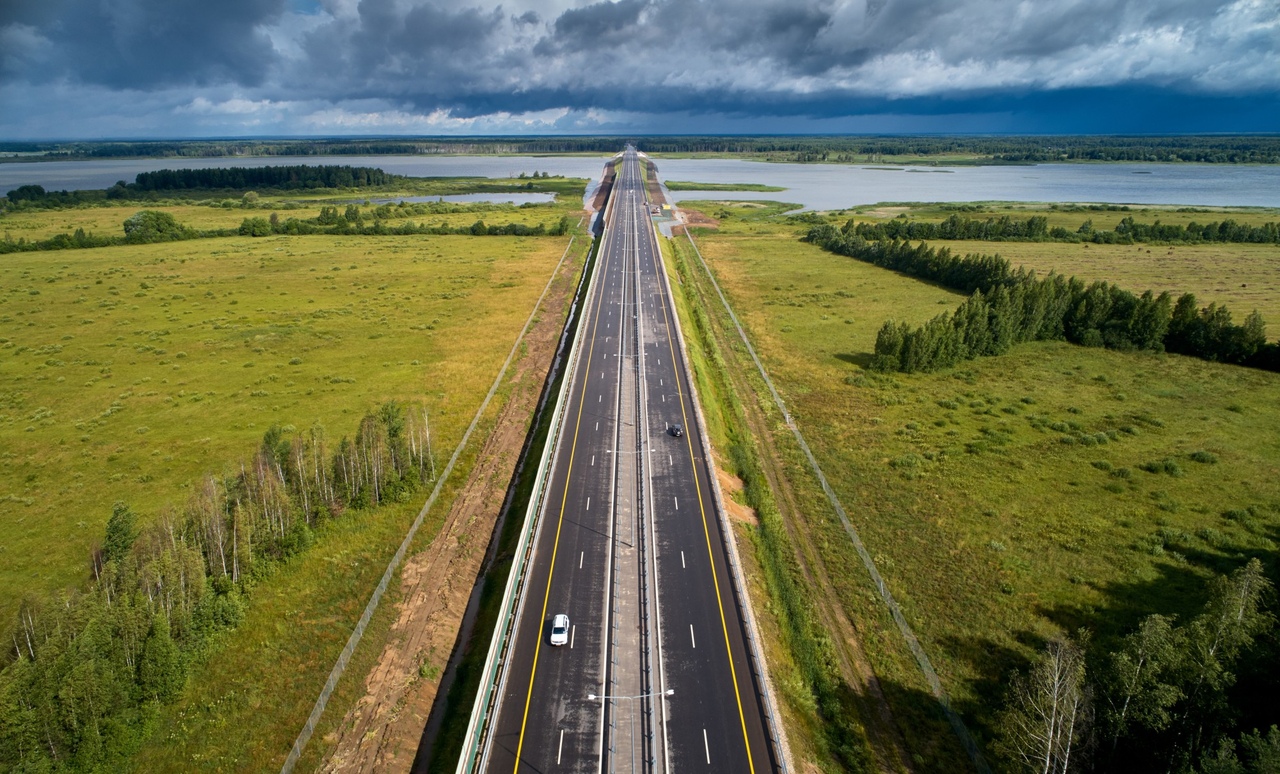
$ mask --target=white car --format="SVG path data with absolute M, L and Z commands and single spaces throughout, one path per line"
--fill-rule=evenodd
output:
M 551 626 L 550 643 L 553 646 L 562 646 L 568 643 L 569 638 L 570 624 L 569 617 L 565 614 L 558 614 L 553 617 Z

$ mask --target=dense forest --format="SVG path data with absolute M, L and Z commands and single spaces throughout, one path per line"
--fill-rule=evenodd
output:
M 111 201 L 155 198 L 158 193 L 197 191 L 298 190 L 303 189 L 362 188 L 393 184 L 404 179 L 377 168 L 342 166 L 317 166 L 295 165 L 251 168 L 169 169 L 137 174 L 134 183 L 118 182 L 104 190 L 49 191 L 39 184 L 22 185 L 7 192 L 1 209 L 53 209 L 98 204 Z
M 36 154 L 43 158 L 293 156 L 405 154 L 616 153 L 627 140 L 642 151 L 654 153 L 712 153 L 766 155 L 792 161 L 861 163 L 887 156 L 975 156 L 989 163 L 1028 163 L 1058 161 L 1123 161 L 1223 163 L 1280 163 L 1280 137 L 1268 135 L 1212 136 L 929 136 L 856 135 L 850 136 L 645 136 L 636 138 L 537 136 L 514 139 L 497 137 L 328 139 L 304 140 L 224 140 L 125 142 L 0 143 L 0 151 Z
M 197 169 L 167 169 L 137 174 L 133 187 L 139 190 L 152 191 L 195 189 L 228 189 L 239 190 L 263 188 L 289 190 L 313 188 L 346 188 L 376 186 L 393 183 L 399 178 L 380 169 L 367 167 L 294 165 L 290 166 L 240 167 Z
M 190 666 L 208 655 L 216 634 L 239 625 L 257 582 L 271 573 L 275 564 L 310 547 L 314 531 L 331 519 L 358 518 L 361 510 L 387 502 L 403 502 L 434 474 L 425 420 L 392 401 L 365 415 L 353 435 L 334 442 L 319 425 L 291 434 L 272 427 L 255 453 L 232 474 L 206 476 L 193 487 L 186 505 L 164 510 L 144 528 L 126 503 L 115 504 L 101 543 L 85 560 L 91 578 L 84 588 L 50 598 L 25 599 L 0 672 L 0 771 L 120 771 L 123 760 L 149 733 L 149 719 L 182 691 Z
M 811 228 L 805 239 L 830 251 L 973 294 L 952 313 L 943 313 L 918 328 L 888 320 L 878 333 L 872 367 L 884 371 L 925 372 L 946 368 L 975 357 L 1001 354 L 1017 343 L 1042 340 L 1066 340 L 1077 344 L 1127 350 L 1171 351 L 1206 359 L 1280 371 L 1280 344 L 1266 342 L 1265 323 L 1256 310 L 1237 326 L 1228 308 L 1214 304 L 1200 309 L 1194 295 L 1186 293 L 1174 302 L 1169 293 L 1138 295 L 1104 282 L 1089 283 L 1051 273 L 1043 279 L 1024 269 L 1014 270 L 1008 260 L 996 255 L 956 255 L 948 249 L 901 241 L 868 241 L 857 234 L 852 221 L 841 230 L 826 224 Z

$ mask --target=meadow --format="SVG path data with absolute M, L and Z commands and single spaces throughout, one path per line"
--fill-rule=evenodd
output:
M 1053 342 L 1021 345 L 1005 356 L 981 359 L 936 374 L 880 376 L 865 370 L 879 325 L 889 318 L 917 324 L 959 303 L 957 294 L 800 243 L 804 220 L 760 214 L 762 209 L 717 202 L 701 204 L 705 214 L 728 213 L 695 237 L 803 432 L 938 671 L 955 705 L 990 757 L 995 721 L 1007 682 L 1053 635 L 1088 627 L 1101 647 L 1110 647 L 1150 612 L 1188 617 L 1204 603 L 1208 578 L 1239 566 L 1248 556 L 1273 556 L 1280 528 L 1280 375 L 1168 355 L 1119 353 Z M 849 614 L 919 770 L 950 770 L 963 765 L 964 752 L 946 726 L 842 530 L 778 417 L 765 408 L 784 476 L 796 490 L 795 517 L 805 524 L 832 582 L 830 595 Z M 1015 246 L 1047 251 L 1085 252 L 1080 245 L 998 243 L 998 253 Z M 750 362 L 728 357 L 728 369 L 749 376 Z M 1213 264 L 1200 265 L 1201 283 L 1213 286 Z M 1120 280 L 1101 263 L 1092 279 Z M 738 351 L 721 328 L 722 350 Z
M 230 470 L 254 450 L 268 426 L 305 429 L 318 422 L 336 437 L 352 433 L 364 412 L 393 397 L 428 407 L 441 450 L 457 441 L 568 238 L 444 237 L 296 237 L 236 238 L 9 255 L 0 269 L 0 439 L 5 486 L 0 501 L 0 615 L 7 631 L 21 598 L 79 584 L 89 575 L 89 551 L 101 538 L 113 501 L 126 501 L 144 515 L 185 503 L 190 485 L 203 475 Z

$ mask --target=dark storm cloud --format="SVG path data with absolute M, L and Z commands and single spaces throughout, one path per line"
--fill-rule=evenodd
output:
M 285 6 L 283 0 L 135 0 L 124 2 L 95 2 L 91 0 L 7 3 L 0 27 L 28 26 L 40 45 L 34 46 L 35 62 L 14 63 L 9 67 L 34 80 L 63 77 L 113 88 L 144 89 L 181 84 L 214 84 L 228 81 L 252 86 L 262 83 L 277 59 L 274 48 L 261 26 L 278 19 Z
M 309 71 L 329 74 L 336 79 L 320 85 L 322 89 L 370 89 L 392 92 L 447 79 L 453 83 L 475 62 L 483 59 L 492 33 L 508 21 L 500 6 L 487 12 L 474 8 L 453 9 L 452 4 L 421 3 L 407 7 L 395 0 L 363 0 L 359 5 L 355 19 L 339 19 L 315 29 L 304 38 L 305 59 L 294 64 L 301 67 L 289 74 L 299 78 Z
M 1280 5 L 1273 0 L 953 0 L 593 0 L 325 0 L 304 4 L 273 0 L 42 0 L 0 0 L 0 85 L 56 82 L 141 91 L 196 89 L 189 112 L 252 115 L 255 106 L 381 104 L 387 109 L 418 115 L 444 111 L 461 118 L 554 110 L 832 117 L 879 111 L 936 114 L 966 104 L 1035 111 L 1084 88 L 1138 94 L 1154 88 L 1170 95 L 1273 96 L 1280 91 Z

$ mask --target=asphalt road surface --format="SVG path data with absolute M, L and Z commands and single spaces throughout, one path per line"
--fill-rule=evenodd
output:
M 673 326 L 678 324 L 663 280 L 639 159 L 628 147 L 617 180 L 586 315 L 583 347 L 573 374 L 534 549 L 483 764 L 486 772 L 769 772 L 777 768 L 766 734 L 763 708 L 746 649 L 743 616 L 730 579 L 705 449 L 691 401 L 687 368 Z M 550 621 L 558 612 L 568 614 L 572 625 L 567 646 L 550 646 Z M 670 432 L 674 424 L 685 429 L 681 438 Z

